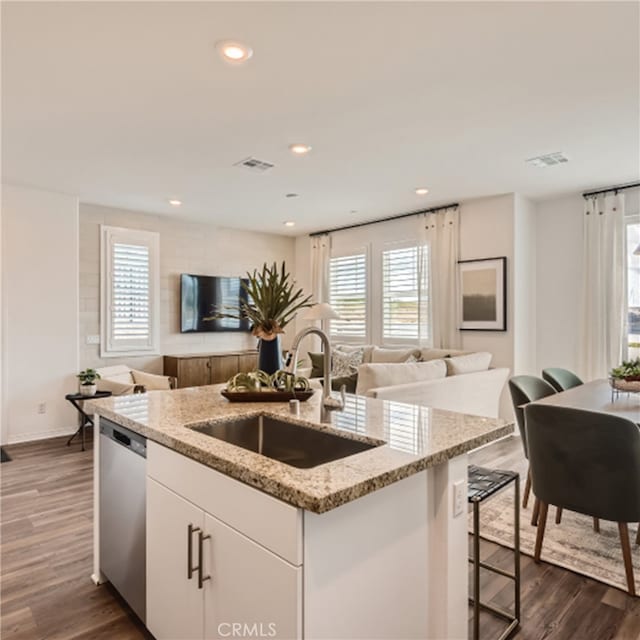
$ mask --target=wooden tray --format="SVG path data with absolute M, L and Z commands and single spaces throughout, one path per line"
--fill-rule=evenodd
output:
M 231 402 L 287 402 L 292 399 L 297 399 L 302 402 L 307 400 L 315 394 L 315 390 L 300 391 L 294 392 L 272 391 L 265 390 L 263 391 L 240 391 L 230 392 L 223 388 L 220 394 Z

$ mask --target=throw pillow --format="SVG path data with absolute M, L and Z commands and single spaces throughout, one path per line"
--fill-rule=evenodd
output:
M 138 385 L 143 385 L 147 391 L 156 390 L 170 390 L 170 385 L 169 378 L 165 376 L 157 375 L 141 371 L 132 370 L 132 375 L 137 386 Z
M 332 376 L 336 378 L 347 376 L 357 373 L 359 364 L 362 364 L 364 350 L 363 348 L 359 348 L 348 352 L 336 349 L 332 351 Z
M 445 359 L 447 370 L 447 375 L 455 375 L 488 370 L 492 359 L 492 354 L 488 352 L 479 352 L 471 354 L 453 357 Z
M 361 365 L 358 369 L 358 380 L 356 392 L 359 395 L 364 395 L 371 389 L 443 378 L 446 377 L 447 369 L 444 360 L 435 360 L 428 362 L 404 363 L 374 363 Z
M 420 362 L 422 360 L 414 354 L 412 354 L 403 362 L 408 363 Z
M 121 395 L 126 395 L 133 394 L 135 389 L 136 385 L 132 383 L 125 383 L 110 379 L 98 379 L 96 383 L 98 391 L 110 391 L 114 396 Z
M 421 350 L 421 357 L 422 361 L 427 361 L 437 359 L 447 358 L 462 355 L 466 355 L 471 352 L 461 350 L 447 349 L 426 348 Z
M 311 362 L 312 368 L 310 378 L 315 378 L 322 377 L 324 373 L 323 369 L 324 355 L 323 353 L 316 353 L 308 352 L 308 356 Z
M 412 354 L 417 358 L 420 354 L 420 350 L 412 348 L 394 349 L 388 348 L 390 349 L 374 347 L 371 353 L 371 363 L 405 363 Z

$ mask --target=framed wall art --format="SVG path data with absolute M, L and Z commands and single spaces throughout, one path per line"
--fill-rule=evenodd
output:
M 507 293 L 506 270 L 506 257 L 496 257 L 480 259 L 459 261 L 459 277 L 461 296 L 459 329 L 469 331 L 507 331 Z

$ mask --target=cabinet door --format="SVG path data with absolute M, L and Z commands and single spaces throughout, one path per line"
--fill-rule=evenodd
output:
M 181 388 L 195 386 L 201 386 L 211 384 L 211 366 L 209 357 L 197 357 L 195 358 L 186 358 L 180 359 L 178 367 L 178 387 Z
M 227 381 L 239 371 L 238 364 L 238 354 L 233 355 L 217 356 L 211 356 L 211 384 L 223 383 Z
M 295 567 L 205 512 L 205 532 L 212 537 L 205 541 L 204 552 L 204 566 L 210 578 L 205 583 L 205 638 L 209 640 L 233 637 L 264 637 L 290 640 L 301 637 L 301 611 L 302 567 Z M 241 624 L 240 629 L 232 624 Z
M 203 590 L 198 590 L 197 571 L 188 580 L 188 562 L 195 566 L 198 562 L 198 533 L 192 533 L 192 560 L 188 556 L 188 526 L 204 527 L 204 512 L 152 479 L 147 477 L 147 615 L 146 626 L 157 640 L 193 640 L 203 638 Z
M 240 354 L 238 358 L 238 370 L 241 372 L 250 372 L 256 370 L 258 365 L 257 353 L 249 353 L 247 354 Z

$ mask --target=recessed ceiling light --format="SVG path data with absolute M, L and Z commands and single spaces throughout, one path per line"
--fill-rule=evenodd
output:
M 293 221 L 285 221 L 284 224 L 284 226 L 291 227 L 295 226 L 295 222 Z
M 353 214 L 357 213 L 357 210 L 353 209 L 354 210 L 350 210 L 350 213 Z
M 310 145 L 300 143 L 290 144 L 289 148 L 291 152 L 297 155 L 303 155 L 308 153 L 312 148 Z
M 417 188 L 415 189 L 415 193 L 418 195 L 424 195 L 428 194 L 428 189 L 426 188 L 424 188 L 420 187 L 422 188 Z
M 249 47 L 241 43 L 234 41 L 221 41 L 216 44 L 217 50 L 225 61 L 233 63 L 243 63 L 253 56 L 253 50 Z
M 173 206 L 180 206 L 182 205 L 182 201 L 175 199 L 171 199 L 170 201 L 169 199 L 169 204 L 171 204 Z
M 288 193 L 284 196 L 287 198 L 294 198 L 299 197 L 299 194 L 295 193 Z

